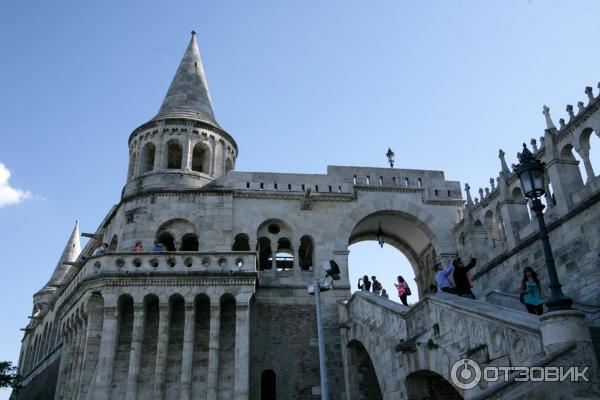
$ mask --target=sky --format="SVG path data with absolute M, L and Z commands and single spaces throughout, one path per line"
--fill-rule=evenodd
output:
M 591 86 L 598 95 L 600 54 L 597 50 L 599 3 L 591 1 L 364 1 L 204 1 L 137 1 L 25 1 L 0 3 L 0 222 L 0 302 L 3 306 L 0 336 L 0 360 L 17 360 L 22 331 L 32 307 L 32 296 L 48 279 L 77 218 L 83 232 L 93 232 L 113 204 L 118 203 L 127 172 L 127 140 L 130 133 L 156 113 L 188 42 L 191 29 L 196 30 L 218 123 L 234 137 L 240 147 L 236 170 L 311 173 L 325 173 L 327 165 L 387 166 L 385 152 L 389 146 L 396 152 L 396 167 L 445 171 L 446 179 L 467 182 L 474 188 L 484 187 L 499 171 L 498 149 L 506 150 L 509 166 L 524 142 L 544 135 L 543 104 L 549 105 L 555 123 L 566 116 L 565 105 L 585 101 L 584 87 Z M 393 282 L 397 274 L 410 275 L 410 267 L 403 255 L 387 246 L 382 250 L 374 241 L 351 246 L 350 275 L 376 274 L 393 295 Z M 600 139 L 593 137 L 591 155 L 597 174 L 600 170 Z M 0 392 L 0 399 L 8 398 L 8 392 Z

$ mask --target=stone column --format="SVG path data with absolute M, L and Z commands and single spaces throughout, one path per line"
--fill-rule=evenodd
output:
M 293 258 L 294 256 L 293 265 L 293 270 L 294 276 L 300 276 L 300 272 L 301 272 L 300 268 L 299 257 L 299 243 L 294 250 L 293 248 Z
M 140 363 L 142 343 L 144 331 L 144 303 L 139 303 L 134 305 L 133 326 L 131 346 L 130 353 L 129 368 L 126 393 L 126 400 L 135 400 L 137 392 L 138 381 L 140 370 Z
M 77 399 L 77 395 L 79 390 L 80 385 L 80 381 L 82 369 L 82 364 L 84 356 L 84 352 L 86 343 L 86 337 L 87 325 L 86 321 L 82 319 L 81 323 L 79 326 L 77 337 L 76 352 L 76 356 L 74 364 L 73 383 L 71 387 L 71 393 L 70 397 Z
M 277 270 L 276 261 L 277 245 L 276 243 L 274 248 L 272 245 L 271 249 L 272 257 L 271 269 L 272 271 L 276 271 Z
M 78 389 L 76 398 L 79 399 L 83 397 L 83 393 L 88 389 L 85 387 L 91 383 L 91 374 L 93 374 L 93 365 L 89 358 L 92 358 L 93 346 L 97 345 L 101 334 L 99 327 L 100 322 L 100 317 L 96 311 L 97 310 L 88 311 L 87 324 L 85 334 L 86 337 L 83 351 L 83 355 Z
M 587 182 L 591 181 L 595 176 L 589 155 L 590 147 L 582 147 L 576 152 L 582 157 L 584 164 L 585 169 L 587 176 Z
M 64 398 L 67 399 L 71 398 L 75 382 L 76 366 L 77 357 L 78 357 L 80 337 L 80 328 L 76 320 L 74 323 L 72 336 L 70 346 L 70 354 L 68 360 L 67 377 L 66 375 L 64 390 Z
M 113 366 L 116 348 L 117 330 L 117 306 L 104 306 L 104 315 L 102 333 L 96 379 L 94 383 L 91 399 L 96 400 L 108 400 L 110 393 L 110 388 L 113 372 Z
M 169 304 L 159 304 L 159 317 L 158 338 L 156 354 L 156 360 L 154 390 L 156 399 L 162 399 L 164 392 L 164 385 L 169 335 Z
M 165 169 L 166 167 L 166 157 L 164 154 L 164 150 L 166 146 L 164 137 L 160 136 L 158 145 L 155 150 L 155 156 L 154 161 L 153 170 Z
M 64 392 L 65 383 L 67 375 L 68 358 L 70 351 L 70 336 L 68 332 L 63 335 L 62 346 L 62 351 L 60 364 L 59 371 L 59 375 L 57 380 L 56 395 L 56 399 L 62 399 L 62 395 Z M 31 368 L 29 366 L 29 371 Z
M 211 303 L 210 310 L 210 322 L 209 345 L 208 373 L 207 382 L 207 399 L 216 399 L 217 397 L 218 390 L 217 386 L 218 382 L 219 352 L 220 321 L 220 307 L 219 303 L 215 304 Z
M 183 139 L 182 162 L 182 169 L 186 171 L 192 170 L 191 169 L 191 161 L 190 163 L 192 153 L 191 140 L 188 136 Z
M 236 303 L 236 325 L 235 348 L 235 361 L 234 384 L 234 398 L 237 400 L 247 400 L 249 396 L 249 343 L 250 323 L 249 306 L 248 301 Z
M 182 361 L 181 386 L 180 395 L 180 400 L 189 400 L 191 393 L 192 369 L 193 363 L 194 341 L 194 328 L 195 316 L 194 303 L 185 303 L 185 312 L 184 335 Z

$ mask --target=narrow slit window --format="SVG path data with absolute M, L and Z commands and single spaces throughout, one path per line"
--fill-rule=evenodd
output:
M 405 186 L 408 187 L 409 187 L 409 179 L 407 178 L 405 178 Z
M 422 179 L 420 178 L 418 178 L 418 187 L 422 187 Z
M 370 176 L 367 176 L 366 179 L 366 184 L 369 185 L 370 185 Z
M 246 182 L 246 188 L 249 189 L 250 187 L 250 182 Z
M 353 177 L 353 184 L 356 185 L 357 183 L 357 177 L 355 174 Z
M 332 187 L 330 184 L 328 188 L 330 193 L 332 192 Z

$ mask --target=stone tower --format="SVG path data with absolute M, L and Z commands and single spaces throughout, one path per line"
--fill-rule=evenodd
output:
M 327 174 L 294 174 L 233 171 L 239 150 L 234 140 L 216 121 L 194 32 L 157 115 L 133 131 L 129 138 L 129 168 L 122 196 L 93 233 L 82 233 L 91 239 L 81 251 L 77 224 L 49 281 L 34 297 L 34 308 L 21 345 L 19 372 L 25 379 L 18 399 L 219 399 L 316 399 L 321 395 L 315 301 L 306 288 L 325 273 L 320 265 L 333 259 L 341 268 L 341 279 L 321 297 L 330 398 L 334 400 L 427 398 L 430 387 L 457 398 L 471 395 L 450 385 L 449 365 L 470 352 L 484 352 L 489 362 L 529 362 L 549 347 L 538 320 L 496 303 L 509 304 L 513 295 L 496 291 L 477 302 L 444 294 L 426 296 L 437 266 L 469 250 L 484 258 L 485 265 L 474 273 L 476 287 L 486 286 L 477 277 L 492 273 L 494 267 L 510 269 L 494 276 L 506 287 L 514 267 L 512 260 L 535 251 L 530 227 L 522 220 L 525 201 L 515 190 L 515 176 L 504 170 L 500 184 L 474 204 L 469 194 L 465 208 L 459 182 L 446 180 L 443 171 L 341 166 L 327 166 Z M 426 298 L 410 309 L 366 292 L 352 296 L 348 273 L 348 245 L 381 237 L 405 254 L 414 269 L 418 293 Z M 591 350 L 590 334 L 577 336 L 577 344 L 562 353 L 578 361 Z M 585 196 L 587 217 L 598 219 L 597 203 Z M 581 196 L 596 189 L 597 180 L 592 179 Z M 585 249 L 591 254 L 598 248 L 596 241 Z M 503 225 L 497 223 L 498 210 L 502 211 Z M 521 220 L 511 225 L 511 215 Z M 471 329 L 473 340 L 464 339 Z M 574 165 L 569 158 L 564 168 Z M 96 251 L 105 242 L 106 250 Z

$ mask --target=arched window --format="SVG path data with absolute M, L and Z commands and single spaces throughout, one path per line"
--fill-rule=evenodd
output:
M 300 242 L 299 253 L 299 265 L 302 270 L 309 270 L 313 265 L 313 261 L 314 247 L 312 238 L 306 235 L 301 238 Z
M 271 258 L 272 254 L 271 247 L 271 240 L 265 237 L 261 237 L 258 241 L 257 246 L 257 250 L 259 257 L 259 269 L 262 270 L 267 269 L 271 269 L 272 265 Z
M 287 270 L 293 268 L 294 257 L 292 248 L 290 240 L 286 238 L 280 238 L 277 243 L 278 243 L 276 254 L 276 265 L 278 270 Z
M 236 235 L 234 239 L 234 242 L 232 247 L 232 251 L 250 251 L 249 239 L 247 235 L 243 233 L 239 233 L 241 234 Z
M 175 249 L 174 238 L 172 234 L 168 232 L 161 232 L 163 233 L 159 234 L 156 240 L 158 243 L 162 244 L 166 252 L 167 251 L 175 251 Z
M 194 234 L 190 233 L 188 234 L 187 234 L 182 237 L 180 250 L 183 251 L 198 251 L 199 247 L 198 237 Z
M 111 251 L 117 251 L 118 245 L 118 238 L 116 234 L 114 234 L 110 242 L 108 250 Z
M 167 169 L 182 169 L 182 146 L 178 140 L 170 140 L 167 144 Z
M 134 176 L 135 168 L 137 161 L 137 154 L 134 152 L 131 154 L 129 167 L 128 172 L 128 180 L 129 180 Z
M 210 173 L 210 151 L 208 147 L 205 143 L 200 142 L 195 144 L 193 148 L 192 155 L 192 170 L 195 171 L 205 173 L 207 174 Z
M 276 373 L 272 370 L 264 370 L 261 375 L 261 400 L 276 400 Z
M 147 143 L 142 150 L 140 162 L 141 162 L 140 172 L 142 173 L 154 170 L 155 154 L 156 146 L 152 143 Z
M 227 173 L 232 170 L 233 170 L 233 164 L 232 160 L 228 158 L 225 163 L 225 173 Z

